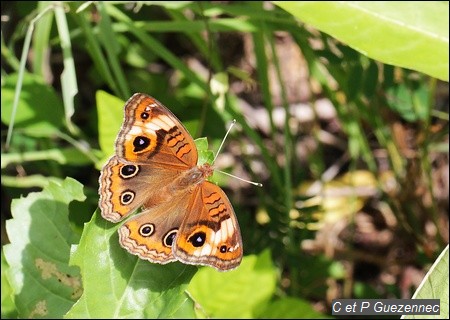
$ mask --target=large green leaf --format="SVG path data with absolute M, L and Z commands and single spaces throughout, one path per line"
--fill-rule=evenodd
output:
M 14 120 L 14 124 L 15 128 L 21 128 L 30 134 L 43 135 L 53 133 L 63 126 L 63 107 L 61 101 L 52 87 L 48 85 L 38 76 L 28 73 L 24 73 L 22 90 L 20 94 L 19 101 Z M 18 78 L 18 74 L 11 74 L 3 78 L 1 98 L 2 107 L 1 118 L 3 123 L 10 125 L 12 120 L 13 110 L 13 103 L 16 85 Z
M 124 115 L 124 101 L 110 94 L 103 91 L 97 91 L 96 95 L 96 99 L 98 119 L 99 142 L 101 149 L 105 154 L 105 156 L 110 156 L 114 153 L 115 140 L 122 124 Z
M 82 190 L 82 185 L 69 177 L 60 184 L 52 182 L 41 192 L 30 193 L 27 197 L 15 200 L 12 204 L 12 219 L 6 222 L 6 230 L 11 243 L 4 246 L 4 252 L 7 262 L 10 267 L 8 277 L 15 295 L 14 299 L 20 318 L 61 318 L 80 296 L 82 289 L 78 268 L 69 265 L 70 246 L 78 240 L 76 235 L 71 229 L 68 217 L 68 204 L 74 200 L 81 201 L 85 199 Z
M 201 311 L 205 313 L 207 317 L 220 318 L 250 318 L 260 313 L 274 293 L 276 281 L 276 272 L 271 260 L 269 251 L 265 251 L 260 255 L 245 256 L 240 266 L 236 269 L 225 273 L 219 272 L 214 269 L 205 267 L 198 271 L 192 280 L 188 288 L 189 292 L 199 306 Z
M 83 295 L 65 317 L 70 318 L 194 318 L 194 307 L 192 301 L 185 292 L 186 286 L 197 269 L 196 267 L 184 265 L 178 262 L 165 265 L 154 264 L 130 254 L 120 246 L 117 231 L 120 224 L 114 225 L 108 222 L 96 212 L 90 222 L 86 224 L 79 244 L 71 257 L 71 263 L 78 265 L 81 269 L 84 287 Z
M 419 2 L 397 1 L 370 1 L 366 2 L 358 1 L 291 1 L 275 1 L 273 2 L 304 22 L 336 38 L 362 53 L 372 58 L 382 62 L 419 71 L 445 81 L 449 81 L 449 3 L 441 1 L 423 1 Z
M 1 253 L 1 319 L 10 318 L 17 318 L 18 316 L 15 304 L 13 298 L 14 292 L 7 275 L 10 271 L 10 268 L 6 261 L 3 250 Z
M 438 318 L 436 315 L 431 316 L 421 315 L 418 316 L 412 315 L 405 316 L 401 319 L 417 319 L 432 318 L 449 319 L 449 246 L 447 246 L 436 260 L 425 277 L 413 296 L 412 299 L 440 299 L 440 314 Z

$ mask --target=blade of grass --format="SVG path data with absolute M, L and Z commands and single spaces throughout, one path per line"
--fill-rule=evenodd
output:
M 20 62 L 15 56 L 11 50 L 7 47 L 4 41 L 3 32 L 0 34 L 1 48 L 1 53 L 3 61 L 6 61 L 9 65 L 14 71 L 18 71 L 20 67 Z
M 189 20 L 178 10 L 166 10 L 167 14 L 175 21 L 170 21 L 170 23 L 166 23 L 166 28 L 160 29 L 164 32 L 170 32 L 167 28 L 175 25 L 179 26 L 182 25 L 185 27 L 177 31 L 183 33 L 192 43 L 200 53 L 204 56 L 214 69 L 216 71 L 222 70 L 220 60 L 215 51 L 211 52 L 208 44 L 202 37 L 200 33 L 205 29 L 205 21 L 197 21 Z M 186 32 L 186 30 L 193 30 L 192 24 L 200 22 L 204 25 L 198 24 L 198 32 Z M 148 27 L 151 24 L 157 23 L 159 22 L 148 23 Z M 150 30 L 155 31 L 155 29 L 153 28 Z
M 197 84 L 200 88 L 206 92 L 210 91 L 209 85 L 204 81 L 195 73 L 188 68 L 181 60 L 152 36 L 136 26 L 133 21 L 119 10 L 113 6 L 108 5 L 106 8 L 107 13 L 119 21 L 126 24 L 129 30 L 143 45 L 165 61 L 175 69 L 183 73 L 186 78 L 191 82 Z
M 104 2 L 97 2 L 96 6 L 100 13 L 101 17 L 99 25 L 99 39 L 106 53 L 110 67 L 118 84 L 118 88 L 120 92 L 120 97 L 126 99 L 131 96 L 131 92 L 129 87 L 118 57 L 120 50 L 120 46 L 117 40 L 117 36 L 114 32 L 110 18 L 106 8 L 113 6 Z
M 115 94 L 116 96 L 120 96 L 120 92 L 117 84 L 114 80 L 114 78 L 106 61 L 107 60 L 103 53 L 97 36 L 94 32 L 94 28 L 91 27 L 88 21 L 87 14 L 89 13 L 81 12 L 75 15 L 75 16 L 82 30 L 86 40 L 86 46 L 87 50 L 90 55 L 99 74 L 102 78 L 108 85 Z
M 264 106 L 267 110 L 269 118 L 271 139 L 275 138 L 274 137 L 275 127 L 273 120 L 273 107 L 270 87 L 268 73 L 268 69 L 267 56 L 265 51 L 264 28 L 264 22 L 259 21 L 259 31 L 253 34 L 253 39 L 254 49 L 256 60 L 256 68 L 258 71 L 258 77 L 260 82 L 263 101 Z
M 14 122 L 17 110 L 20 95 L 22 87 L 26 64 L 33 32 L 35 27 L 35 23 L 43 16 L 52 10 L 55 7 L 53 6 L 46 8 L 42 11 L 38 13 L 36 17 L 32 19 L 28 27 L 23 46 L 22 53 L 20 61 L 18 77 L 14 98 L 10 123 L 8 129 L 6 141 L 5 148 L 8 149 L 12 138 L 12 133 L 14 126 Z
M 48 62 L 46 61 L 49 51 L 50 46 L 49 43 L 50 34 L 53 21 L 53 16 L 52 12 L 48 12 L 50 13 L 42 17 L 36 27 L 35 31 L 33 35 L 33 57 L 32 61 L 33 73 L 40 75 L 44 80 L 46 71 L 43 67 L 48 67 Z M 51 3 L 46 1 L 38 1 L 38 10 L 41 11 L 50 6 L 51 6 Z
M 291 19 L 287 13 L 283 10 L 280 10 L 276 7 L 270 10 L 263 7 L 259 1 L 259 3 L 255 2 L 254 5 L 251 3 L 229 3 L 225 4 L 205 2 L 203 3 L 205 16 L 216 17 L 223 15 L 230 15 L 242 20 L 248 18 L 258 21 L 259 20 L 264 21 L 269 24 L 274 23 L 288 24 L 293 26 L 298 24 L 295 20 Z M 252 5 L 251 10 L 249 10 L 249 5 Z
M 45 176 L 38 174 L 34 174 L 36 175 L 31 175 L 23 177 L 1 175 L 2 185 L 7 187 L 22 188 L 32 188 L 36 187 L 43 188 L 47 186 L 51 181 L 58 183 L 62 183 L 62 179 L 52 176 L 51 177 Z
M 274 184 L 275 188 L 281 193 L 284 189 L 281 176 L 278 165 L 275 159 L 266 147 L 264 142 L 261 137 L 254 129 L 250 127 L 240 111 L 239 110 L 239 105 L 238 107 L 237 98 L 233 95 L 229 93 L 225 96 L 226 100 L 226 105 L 229 107 L 228 110 L 233 118 L 241 125 L 246 135 L 251 138 L 258 147 L 260 151 L 265 163 L 270 171 L 270 179 Z
M 9 165 L 17 163 L 18 164 L 31 161 L 39 161 L 52 160 L 57 162 L 60 164 L 83 165 L 91 164 L 91 160 L 78 150 L 75 148 L 65 148 L 63 149 L 50 149 L 44 150 L 12 153 L 2 154 L 1 159 L 1 168 L 4 169 Z
M 54 9 L 57 28 L 59 33 L 60 43 L 63 55 L 63 59 L 64 69 L 61 75 L 61 83 L 65 114 L 66 125 L 72 134 L 78 134 L 79 130 L 72 122 L 71 119 L 74 113 L 74 97 L 78 92 L 78 88 L 75 67 L 71 46 L 70 34 L 67 23 L 65 12 L 63 6 L 56 6 Z
M 155 33 L 178 32 L 187 33 L 196 33 L 204 31 L 204 22 L 195 20 L 178 20 L 177 16 L 179 15 L 184 16 L 178 11 L 168 11 L 169 15 L 175 20 L 171 21 L 135 21 L 135 26 L 143 31 Z M 211 32 L 253 32 L 257 31 L 257 27 L 250 21 L 242 19 L 232 18 L 218 18 L 213 20 L 209 20 Z M 118 22 L 113 25 L 116 32 L 124 32 L 128 30 L 128 25 Z
M 208 78 L 207 82 L 210 88 L 204 101 L 200 119 L 196 134 L 200 135 L 203 131 L 206 121 L 207 109 L 208 111 L 207 105 L 208 101 L 213 101 L 213 106 L 220 111 L 219 112 L 224 109 L 224 95 L 228 92 L 229 84 L 227 75 L 223 71 L 223 67 L 219 55 L 215 54 L 218 50 L 215 39 L 213 38 L 216 34 L 211 31 L 209 21 L 203 14 L 203 7 L 201 2 L 199 2 L 198 6 L 206 34 L 206 44 L 207 50 L 205 54 L 206 61 L 209 61 L 208 72 Z M 215 70 L 210 64 L 216 62 L 219 73 L 216 73 L 213 77 L 211 69 Z M 214 87 L 214 82 L 219 85 Z M 219 81 L 215 82 L 213 78 Z M 216 155 L 219 153 L 219 149 Z M 222 103 L 219 102 L 220 99 Z
M 270 45 L 272 56 L 278 82 L 281 89 L 281 95 L 283 107 L 285 111 L 284 134 L 284 151 L 285 163 L 283 168 L 284 176 L 284 189 L 283 191 L 286 209 L 286 216 L 288 222 L 290 211 L 293 207 L 292 178 L 291 166 L 293 165 L 293 154 L 294 146 L 292 143 L 292 136 L 289 123 L 290 119 L 289 105 L 285 87 L 281 73 L 281 69 L 275 45 L 275 41 L 272 34 L 268 34 L 265 36 L 270 37 L 268 42 Z M 290 244 L 293 245 L 293 229 L 288 227 L 288 235 L 290 240 Z
M 269 118 L 271 139 L 274 139 L 275 126 L 273 120 L 273 106 L 269 81 L 268 74 L 268 61 L 265 49 L 265 28 L 264 21 L 260 20 L 255 21 L 255 25 L 258 25 L 258 31 L 253 34 L 253 41 L 256 60 L 256 68 L 258 71 L 258 77 L 260 82 L 262 95 L 263 95 L 263 103 L 267 111 Z M 273 177 L 272 177 L 279 194 L 283 194 L 284 187 L 282 181 L 281 175 L 278 166 L 257 134 L 256 136 L 251 128 L 247 126 L 243 126 L 244 129 L 249 136 L 251 135 L 254 141 L 260 148 L 267 165 Z M 257 3 L 258 4 L 252 4 L 252 8 L 259 11 L 261 4 Z

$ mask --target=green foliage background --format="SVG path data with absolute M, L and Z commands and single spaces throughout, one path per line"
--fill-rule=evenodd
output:
M 430 270 L 415 298 L 440 297 L 442 318 L 448 318 L 448 194 L 442 203 L 436 196 L 435 167 L 442 156 L 448 169 L 448 89 L 449 31 L 448 2 L 226 2 L 50 2 L 2 2 L 2 8 L 2 36 L 2 158 L 2 318 L 206 318 L 314 318 L 331 317 L 330 298 L 403 298 L 400 274 L 391 268 L 416 266 L 424 274 Z M 229 144 L 237 157 L 227 170 L 240 166 L 251 178 L 264 184 L 263 188 L 252 187 L 229 195 L 239 219 L 244 240 L 245 256 L 240 268 L 227 273 L 175 263 L 162 266 L 140 260 L 124 251 L 118 243 L 117 227 L 101 218 L 97 210 L 99 169 L 113 152 L 114 141 L 123 118 L 123 103 L 136 91 L 151 94 L 175 112 L 195 138 L 207 136 L 211 149 L 216 150 L 229 122 L 236 118 L 240 129 L 232 132 Z M 356 278 L 353 269 L 364 253 L 377 260 L 381 256 L 352 247 L 352 241 L 344 243 L 346 255 L 331 254 L 325 247 L 312 254 L 303 248 L 325 232 L 332 244 L 335 240 L 326 228 L 344 222 L 354 232 L 359 213 L 372 205 L 392 215 L 396 223 L 393 232 L 415 249 L 411 259 L 392 262 L 388 257 L 377 265 L 397 280 L 374 283 Z M 302 53 L 308 73 L 308 86 L 312 94 L 308 102 L 318 114 L 318 99 L 325 97 L 333 106 L 340 129 L 333 141 L 344 141 L 342 175 L 329 178 L 330 160 L 319 119 L 302 129 L 292 112 L 282 69 L 283 62 L 277 44 L 285 34 Z M 255 68 L 254 74 L 229 63 L 216 39 L 224 35 L 246 35 L 250 41 Z M 255 91 L 269 119 L 266 132 L 254 128 L 232 86 L 237 82 Z M 321 184 L 323 193 L 331 187 L 373 188 L 370 198 L 355 192 L 336 198 L 334 203 L 303 191 L 314 184 Z M 318 147 L 304 159 L 299 158 L 298 147 L 305 137 L 312 138 Z M 395 127 L 400 124 L 405 128 L 412 142 L 407 151 L 397 141 Z M 203 161 L 212 157 L 205 138 L 197 142 Z M 203 73 L 188 63 L 187 51 L 207 67 Z M 444 106 L 437 104 L 442 82 L 447 99 Z M 280 124 L 274 116 L 278 104 L 286 115 Z M 225 188 L 230 181 L 215 175 L 216 181 Z M 424 202 L 417 194 L 418 189 L 428 196 Z M 273 101 L 277 86 L 279 102 Z

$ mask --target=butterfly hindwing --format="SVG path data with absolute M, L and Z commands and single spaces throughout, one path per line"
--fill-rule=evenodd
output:
M 152 262 L 163 264 L 176 260 L 173 254 L 172 249 L 183 218 L 186 214 L 184 207 L 182 202 L 187 200 L 181 196 L 178 200 L 167 202 L 161 205 L 147 209 L 138 214 L 125 222 L 123 226 L 119 228 L 119 237 L 121 246 L 133 254 L 137 255 L 142 259 L 148 260 Z
M 141 165 L 125 162 L 116 156 L 112 156 L 108 161 L 103 168 L 100 177 L 100 187 L 99 192 L 100 196 L 99 205 L 103 217 L 112 222 L 118 222 L 142 206 L 148 207 L 152 207 L 169 200 L 167 192 L 166 194 L 160 191 L 177 177 L 177 172 L 163 167 L 161 168 L 148 165 Z
M 239 265 L 241 261 L 243 249 L 240 231 L 237 219 L 232 206 L 223 190 L 215 184 L 205 181 L 198 187 L 189 201 L 188 206 L 188 212 L 184 219 L 179 231 L 174 248 L 174 255 L 181 261 L 185 263 L 192 264 L 210 265 L 220 270 L 226 270 L 233 269 Z

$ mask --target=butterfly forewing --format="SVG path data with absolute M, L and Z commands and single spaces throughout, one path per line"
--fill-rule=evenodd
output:
M 169 200 L 167 193 L 161 192 L 165 187 L 175 180 L 182 170 L 186 170 L 195 165 L 197 160 L 197 152 L 194 142 L 184 127 L 170 111 L 156 100 L 144 94 L 136 94 L 125 104 L 125 115 L 122 127 L 116 140 L 116 156 L 109 159 L 103 169 L 99 180 L 100 184 L 99 192 L 100 196 L 99 205 L 104 218 L 113 222 L 118 222 L 141 206 L 152 207 Z M 149 142 L 145 149 L 143 142 Z
M 172 170 L 189 168 L 197 164 L 197 150 L 192 138 L 182 124 L 168 109 L 155 99 L 143 94 L 136 94 L 125 104 L 125 116 L 123 125 L 116 141 L 116 151 L 117 155 L 130 162 L 147 164 L 151 163 L 154 166 L 165 166 Z

